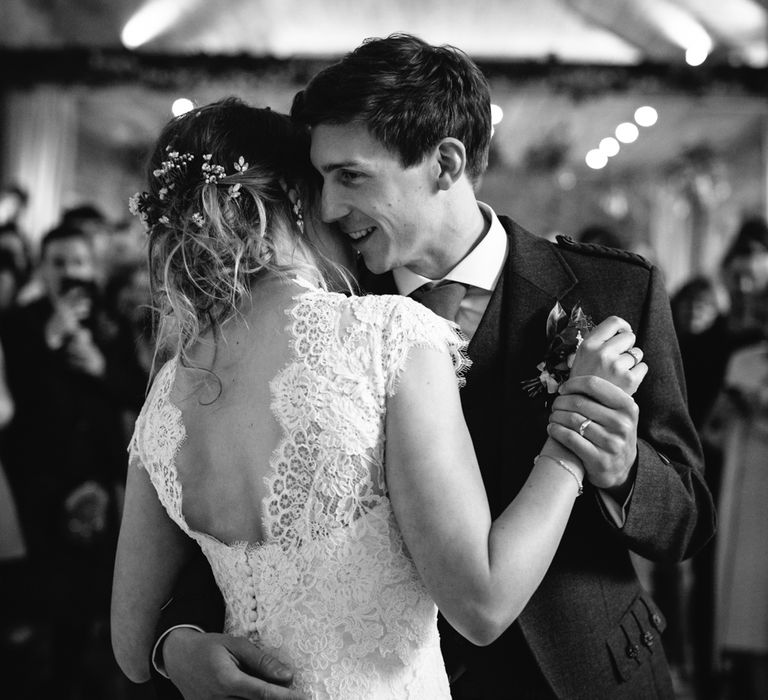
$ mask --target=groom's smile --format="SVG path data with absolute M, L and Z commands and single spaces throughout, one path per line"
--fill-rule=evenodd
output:
M 372 226 L 363 229 L 351 231 L 345 231 L 346 235 L 350 237 L 353 241 L 358 242 L 365 237 L 369 236 L 375 229 L 376 227 Z
M 357 251 L 361 253 L 369 270 L 375 273 L 382 273 L 405 265 L 430 277 L 433 249 L 441 246 L 441 230 L 435 204 L 434 169 L 428 159 L 409 167 L 403 166 L 399 155 L 383 145 L 362 124 L 320 124 L 312 129 L 311 157 L 314 166 L 323 176 L 321 215 L 324 221 L 336 223 Z

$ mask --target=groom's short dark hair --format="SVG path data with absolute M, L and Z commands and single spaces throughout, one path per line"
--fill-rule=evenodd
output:
M 385 147 L 398 154 L 405 168 L 417 164 L 444 137 L 453 137 L 463 142 L 467 153 L 467 174 L 474 183 L 486 170 L 491 133 L 490 92 L 487 80 L 474 62 L 463 52 L 451 45 L 433 46 L 412 35 L 398 33 L 385 38 L 368 39 L 338 62 L 320 71 L 294 99 L 291 115 L 307 125 L 362 123 Z

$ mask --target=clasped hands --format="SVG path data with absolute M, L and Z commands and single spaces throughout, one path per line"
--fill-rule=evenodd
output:
M 634 345 L 636 338 L 629 324 L 619 317 L 611 316 L 594 328 L 581 344 L 574 356 L 569 379 L 560 386 L 557 397 L 553 403 L 548 430 L 549 435 L 571 451 L 582 460 L 588 480 L 595 486 L 607 492 L 620 503 L 624 502 L 633 482 L 632 473 L 637 454 L 638 407 L 632 397 L 639 387 L 648 370 L 642 351 Z

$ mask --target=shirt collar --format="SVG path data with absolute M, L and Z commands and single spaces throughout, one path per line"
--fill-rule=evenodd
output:
M 488 232 L 464 258 L 440 280 L 431 280 L 403 267 L 393 269 L 393 275 L 399 294 L 407 296 L 426 283 L 449 280 L 458 282 L 490 292 L 494 290 L 502 271 L 507 252 L 508 243 L 506 233 L 495 212 L 486 204 L 478 202 L 481 211 L 490 224 Z

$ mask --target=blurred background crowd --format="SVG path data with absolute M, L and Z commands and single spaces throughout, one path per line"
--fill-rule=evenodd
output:
M 690 407 L 706 453 L 706 476 L 719 508 L 719 533 L 703 553 L 680 565 L 652 565 L 636 557 L 638 571 L 669 620 L 664 640 L 680 698 L 710 700 L 768 698 L 768 361 L 768 0 L 510 0 L 409 2 L 264 0 L 111 0 L 104 2 L 4 0 L 0 25 L 0 274 L 0 668 L 0 696 L 15 698 L 152 698 L 152 689 L 133 687 L 121 677 L 110 653 L 108 615 L 112 566 L 126 470 L 126 447 L 152 371 L 153 348 L 144 233 L 127 214 L 127 197 L 141 188 L 146 151 L 166 120 L 190 107 L 231 94 L 287 112 L 293 95 L 312 73 L 366 38 L 401 30 L 462 48 L 478 62 L 492 84 L 494 130 L 489 166 L 478 197 L 538 235 L 554 238 L 558 234 L 642 254 L 665 273 L 685 373 Z

